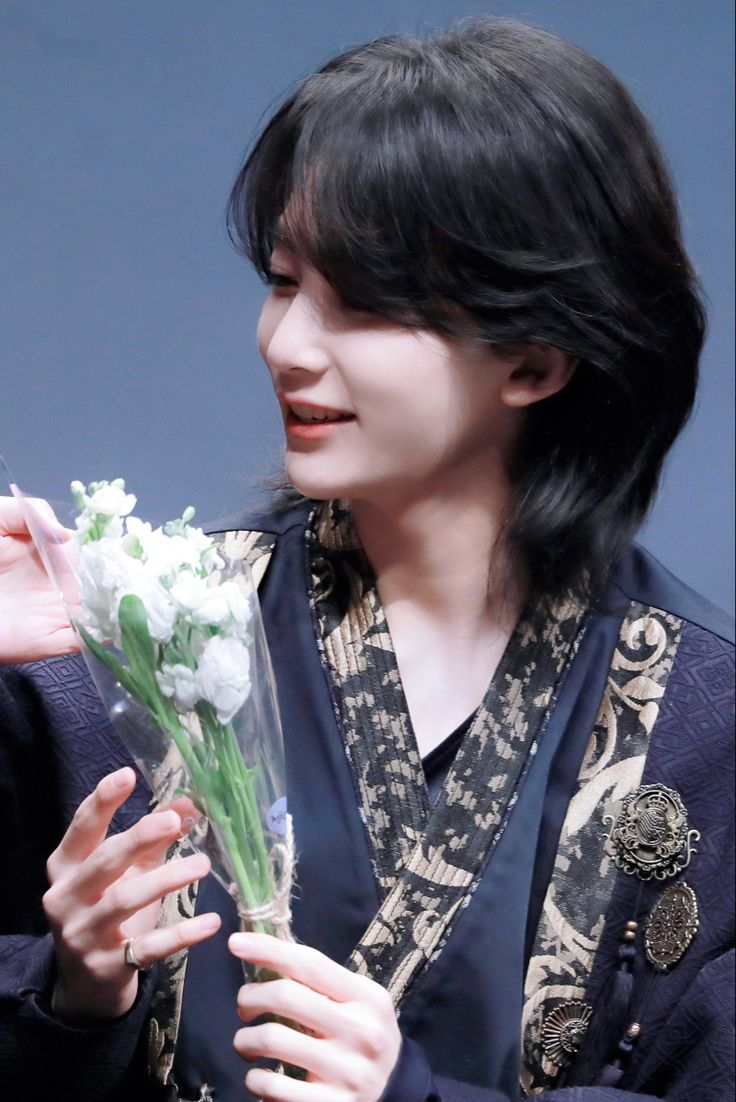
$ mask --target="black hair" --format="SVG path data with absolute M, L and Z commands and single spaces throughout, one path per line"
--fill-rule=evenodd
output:
M 267 280 L 272 248 L 281 226 L 295 249 L 324 276 L 348 306 L 444 334 L 474 337 L 497 349 L 529 342 L 563 349 L 579 361 L 565 389 L 530 408 L 510 473 L 514 496 L 505 525 L 508 546 L 523 558 L 534 593 L 552 599 L 568 593 L 585 600 L 598 593 L 614 560 L 639 526 L 654 496 L 664 457 L 691 412 L 706 320 L 691 267 L 682 245 L 675 199 L 655 138 L 630 94 L 604 66 L 577 47 L 545 31 L 509 19 L 484 19 L 436 33 L 426 39 L 390 35 L 343 53 L 304 81 L 267 124 L 237 178 L 228 204 L 230 235 Z

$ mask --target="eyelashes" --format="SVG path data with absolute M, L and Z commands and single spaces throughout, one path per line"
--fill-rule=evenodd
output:
M 367 308 L 364 304 L 356 305 L 347 302 L 333 291 L 330 291 L 319 304 L 319 308 L 324 317 L 330 318 L 332 325 L 343 325 L 348 319 L 353 326 L 357 322 L 375 324 L 381 321 L 388 321 L 376 311 Z M 281 291 L 293 293 L 299 290 L 301 285 L 298 277 L 268 269 L 263 274 L 264 282 L 277 297 Z
M 276 273 L 272 271 L 268 271 L 265 275 L 265 280 L 268 286 L 275 288 L 292 288 L 297 286 L 297 279 L 280 273 Z

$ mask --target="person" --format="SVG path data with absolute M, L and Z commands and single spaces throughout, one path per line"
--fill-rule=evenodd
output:
M 510 20 L 486 19 L 418 39 L 390 35 L 339 55 L 302 83 L 267 124 L 240 172 L 229 202 L 231 234 L 269 285 L 257 336 L 285 422 L 287 484 L 276 502 L 213 526 L 216 537 L 255 566 L 283 718 L 289 799 L 299 852 L 293 944 L 237 930 L 234 910 L 200 856 L 163 858 L 181 835 L 181 807 L 154 808 L 102 712 L 14 503 L 3 501 L 0 590 L 3 868 L 0 1079 L 8 1097 L 239 1099 L 308 1102 L 498 1102 L 532 1094 L 562 1102 L 658 1098 L 691 1102 L 732 1098 L 729 981 L 733 831 L 729 830 L 730 622 L 630 541 L 651 504 L 664 458 L 692 408 L 705 317 L 681 242 L 673 193 L 651 130 L 627 92 L 604 66 L 557 36 Z M 241 959 L 275 970 L 282 978 L 242 987 Z M 286 1078 L 260 1058 L 306 1068 L 306 1079 Z

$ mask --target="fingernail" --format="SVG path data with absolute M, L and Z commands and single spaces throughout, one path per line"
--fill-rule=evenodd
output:
M 209 931 L 214 931 L 218 929 L 221 923 L 220 915 L 214 914 L 206 914 L 198 917 L 198 923 L 202 930 Z
M 130 782 L 130 776 L 131 770 L 127 767 L 125 767 L 112 775 L 112 782 L 114 787 L 119 790 L 128 786 Z
M 240 932 L 231 935 L 228 942 L 229 948 L 234 951 L 246 952 L 252 946 L 252 940 L 248 934 Z
M 154 817 L 154 826 L 156 834 L 164 834 L 168 833 L 172 830 L 179 827 L 179 820 L 175 813 L 170 811 L 158 813 Z

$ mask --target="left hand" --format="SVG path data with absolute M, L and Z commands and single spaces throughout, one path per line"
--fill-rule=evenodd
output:
M 79 644 L 55 586 L 51 581 L 37 553 L 20 506 L 14 498 L 0 497 L 0 663 L 24 663 L 79 651 Z M 67 544 L 72 534 L 59 523 L 47 502 L 30 498 L 27 503 L 35 512 L 39 526 L 43 525 L 54 554 L 59 572 L 68 575 L 69 567 L 60 545 Z
M 246 1060 L 269 1058 L 307 1069 L 307 1081 L 299 1082 L 268 1070 L 253 1068 L 246 1074 L 246 1087 L 265 1102 L 378 1102 L 385 1089 L 399 1054 L 402 1040 L 389 994 L 371 979 L 351 972 L 311 947 L 284 942 L 268 935 L 237 933 L 230 937 L 229 947 L 235 956 L 279 973 L 282 978 L 268 982 L 245 984 L 238 993 L 238 1014 L 243 1021 L 251 1021 L 263 1015 L 276 1015 L 304 1026 L 309 1033 L 301 1033 L 284 1024 L 269 1022 L 239 1030 L 234 1039 L 234 1048 Z

